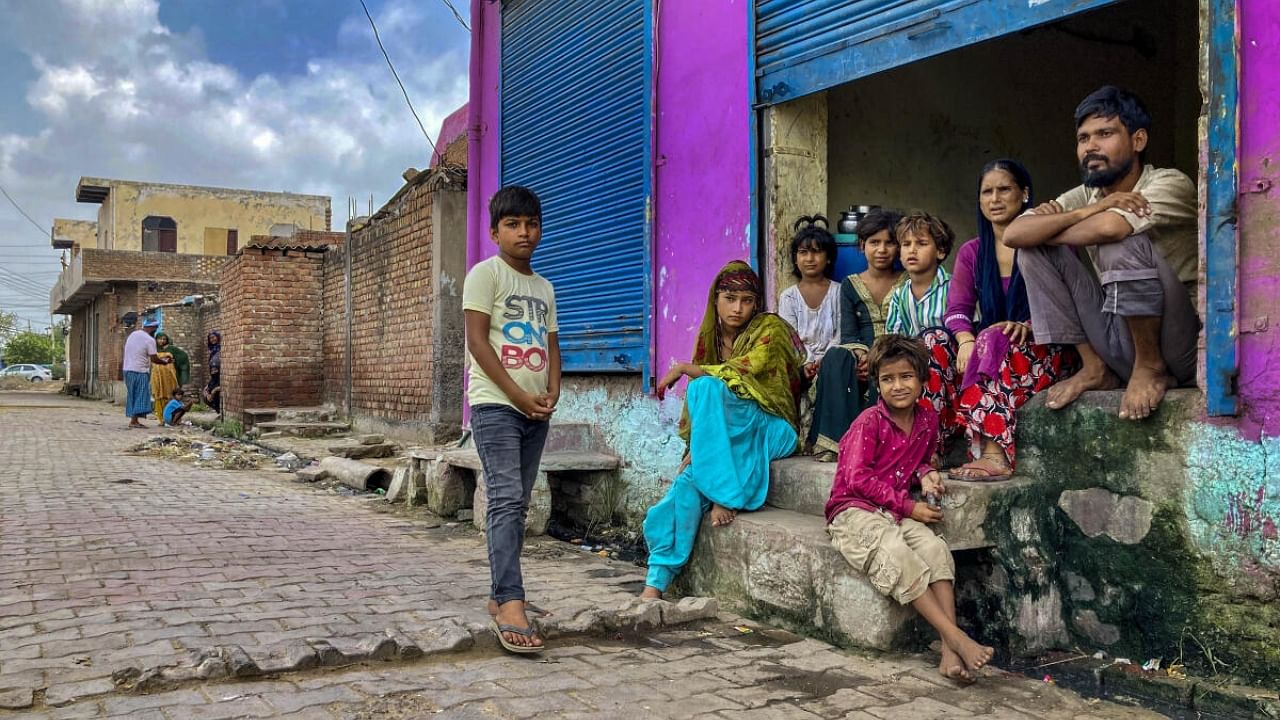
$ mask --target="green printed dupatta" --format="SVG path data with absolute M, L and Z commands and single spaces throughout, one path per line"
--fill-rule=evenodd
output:
M 799 336 L 789 324 L 774 313 L 758 312 L 736 338 L 731 357 L 722 360 L 719 355 L 719 325 L 716 308 L 717 293 L 724 291 L 751 291 L 757 295 L 759 307 L 763 305 L 763 291 L 759 278 L 747 263 L 733 260 L 723 268 L 711 285 L 707 305 L 699 330 L 692 362 L 700 366 L 707 374 L 721 379 L 737 397 L 756 401 L 765 412 L 783 418 L 798 431 L 799 423 L 797 399 L 806 385 L 803 373 L 804 347 Z M 690 418 L 686 404 L 679 426 L 679 435 L 688 444 L 690 440 Z

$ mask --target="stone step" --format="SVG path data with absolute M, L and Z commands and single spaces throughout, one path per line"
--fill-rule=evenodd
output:
M 590 471 L 613 470 L 619 467 L 620 461 L 617 456 L 596 452 L 544 450 L 539 469 L 545 473 L 577 471 Z M 482 470 L 482 465 L 477 451 L 473 449 L 456 449 L 443 452 L 441 456 L 444 463 L 478 472 Z
M 704 520 L 690 562 L 677 581 L 679 590 L 686 595 L 713 596 L 747 615 L 784 625 L 802 634 L 834 640 L 841 644 L 883 650 L 899 649 L 915 644 L 914 612 L 877 592 L 865 578 L 855 574 L 841 554 L 831 545 L 822 517 L 769 507 L 756 512 L 742 512 L 729 527 L 713 528 Z
M 544 453 L 570 452 L 607 453 L 607 449 L 604 445 L 597 429 L 594 425 L 587 423 L 562 423 L 553 421 L 549 429 L 544 448 Z
M 946 480 L 948 491 L 942 500 L 942 508 L 945 519 L 937 528 L 953 551 L 990 547 L 993 543 L 983 528 L 987 520 L 987 510 L 991 503 L 1003 493 L 1020 490 L 1031 481 L 1026 478 L 1016 477 L 1008 480 L 993 482 L 980 482 L 951 479 Z M 766 502 L 771 507 L 822 517 L 834 478 L 837 464 L 820 462 L 809 456 L 794 456 L 772 462 L 769 493 Z
M 304 438 L 317 438 L 349 432 L 350 427 L 347 423 L 331 422 L 303 422 L 279 420 L 271 420 L 254 424 L 262 433 L 277 432 L 285 435 Z

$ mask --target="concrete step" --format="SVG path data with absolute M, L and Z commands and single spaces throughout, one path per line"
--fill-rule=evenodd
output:
M 304 438 L 316 438 L 345 433 L 350 431 L 350 424 L 335 422 L 303 422 L 279 420 L 271 420 L 254 424 L 262 433 L 277 432 L 285 435 Z
M 603 453 L 560 450 L 552 450 L 543 452 L 539 469 L 545 473 L 580 471 L 590 471 L 613 470 L 619 467 L 620 461 L 617 456 Z M 478 472 L 482 470 L 482 465 L 477 451 L 473 449 L 457 449 L 443 452 L 441 456 L 444 463 Z
M 562 423 L 553 421 L 549 429 L 543 453 L 572 452 L 603 453 L 609 453 L 596 427 L 588 423 Z
M 866 579 L 854 573 L 841 554 L 831 546 L 822 517 L 769 507 L 759 511 L 739 513 L 734 523 L 724 528 L 713 528 L 704 520 L 691 561 L 677 580 L 679 590 L 688 595 L 711 596 L 735 606 L 746 615 L 785 625 L 796 632 L 859 647 L 888 650 L 911 646 L 915 638 L 914 612 L 877 592 Z
M 947 479 L 948 492 L 941 502 L 945 520 L 936 530 L 945 538 L 953 551 L 990 547 L 993 543 L 984 530 L 988 517 L 987 509 L 1000 494 L 1021 489 L 1031 481 L 1026 478 L 1015 477 L 1008 480 L 993 482 L 979 482 Z M 771 507 L 822 517 L 833 482 L 837 464 L 819 462 L 811 456 L 794 456 L 772 463 L 769 492 L 766 502 Z

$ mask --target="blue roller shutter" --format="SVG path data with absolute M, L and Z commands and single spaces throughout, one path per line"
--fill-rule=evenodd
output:
M 503 184 L 521 184 L 533 188 L 543 200 L 543 239 L 534 259 L 534 268 L 555 284 L 563 369 L 570 371 L 644 371 L 648 356 L 649 279 L 650 97 L 648 0 L 506 0 L 502 15 L 501 143 Z
M 756 94 L 758 103 L 771 104 L 789 100 L 904 64 L 1113 3 L 1119 0 L 756 0 Z

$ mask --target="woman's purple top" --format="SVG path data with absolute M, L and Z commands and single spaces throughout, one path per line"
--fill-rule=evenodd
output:
M 1000 365 L 1009 352 L 1010 344 L 1007 336 L 999 330 L 992 330 L 975 333 L 975 320 L 978 315 L 977 261 L 979 238 L 974 238 L 961 245 L 956 257 L 944 321 L 945 327 L 953 333 L 966 332 L 977 335 L 974 351 L 965 372 L 961 388 L 965 388 L 983 378 L 995 377 L 998 373 Z M 1003 288 L 1007 294 L 1011 277 L 1001 277 Z

